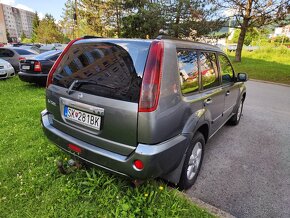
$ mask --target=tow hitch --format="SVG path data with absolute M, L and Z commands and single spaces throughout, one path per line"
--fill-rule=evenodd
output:
M 74 171 L 82 168 L 82 166 L 80 162 L 76 160 L 71 159 L 69 160 L 68 160 L 67 164 L 64 164 L 62 160 L 57 161 L 57 167 L 60 173 L 63 174 L 68 174 Z

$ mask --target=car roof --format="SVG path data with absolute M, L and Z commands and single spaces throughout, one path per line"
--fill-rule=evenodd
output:
M 83 39 L 76 42 L 74 43 L 77 44 L 95 42 L 113 42 L 111 43 L 118 42 L 131 42 L 150 43 L 155 40 L 162 40 L 167 43 L 176 45 L 176 47 L 181 48 L 189 48 L 201 50 L 207 50 L 212 51 L 219 52 L 223 53 L 223 51 L 217 46 L 206 43 L 192 41 L 190 40 L 177 39 L 168 37 L 164 38 L 158 39 L 142 39 L 122 38 L 95 38 Z

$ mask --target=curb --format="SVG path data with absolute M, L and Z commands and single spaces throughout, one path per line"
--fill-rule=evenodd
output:
M 222 210 L 207 203 L 206 203 L 199 199 L 194 197 L 191 197 L 187 196 L 187 198 L 188 198 L 195 204 L 201 208 L 203 208 L 212 214 L 218 217 L 225 218 L 235 218 L 235 216 L 234 216 L 229 213 Z
M 253 79 L 249 79 L 249 81 L 257 82 L 269 84 L 282 86 L 289 87 L 290 87 L 290 85 L 286 84 L 273 82 L 262 80 Z
M 179 192 L 181 191 L 177 192 L 182 196 L 188 199 L 193 203 L 199 207 L 206 210 L 207 211 L 217 217 L 226 218 L 236 218 L 236 217 L 227 212 L 224 211 L 207 203 L 206 203 L 199 199 L 194 197 L 189 196 L 184 192 Z

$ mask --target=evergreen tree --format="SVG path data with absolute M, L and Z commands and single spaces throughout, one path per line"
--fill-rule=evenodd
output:
M 39 17 L 37 12 L 35 12 L 35 14 L 32 24 L 32 35 L 31 40 L 33 44 L 36 40 L 37 36 L 37 29 L 39 25 L 40 21 Z
M 64 37 L 58 26 L 56 25 L 55 20 L 52 15 L 48 14 L 45 14 L 45 17 L 40 22 L 36 32 L 37 34 L 37 38 L 35 39 L 39 42 L 48 44 L 49 43 L 62 42 L 64 38 Z

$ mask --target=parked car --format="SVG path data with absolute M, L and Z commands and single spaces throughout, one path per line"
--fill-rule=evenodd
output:
M 20 63 L 20 71 L 18 74 L 19 77 L 22 81 L 31 83 L 35 83 L 39 85 L 43 85 L 43 87 L 46 83 L 48 73 L 51 68 L 56 60 L 59 56 L 62 51 L 60 50 L 52 50 L 38 55 L 31 59 L 21 60 Z
M 11 77 L 13 77 L 15 75 L 15 71 L 11 64 L 8 62 L 2 59 L 0 59 L 0 79 L 5 79 Z
M 205 143 L 227 122 L 234 125 L 238 124 L 242 114 L 243 104 L 246 97 L 246 88 L 244 83 L 247 79 L 247 74 L 243 73 L 236 74 L 226 54 L 216 46 L 188 41 L 167 39 L 163 35 L 154 40 L 122 39 L 78 39 L 70 42 L 50 71 L 47 82 L 46 99 L 46 108 L 41 114 L 41 120 L 44 132 L 49 139 L 66 152 L 83 162 L 87 162 L 104 169 L 128 177 L 134 181 L 145 180 L 149 178 L 161 177 L 175 184 L 182 189 L 188 189 L 194 184 L 202 163 Z
M 32 50 L 20 49 L 22 48 L 14 47 L 7 47 L 3 48 L 0 48 L 0 58 L 1 58 L 9 62 L 14 68 L 17 73 L 19 70 L 19 61 L 22 60 L 36 56 L 38 53 Z

